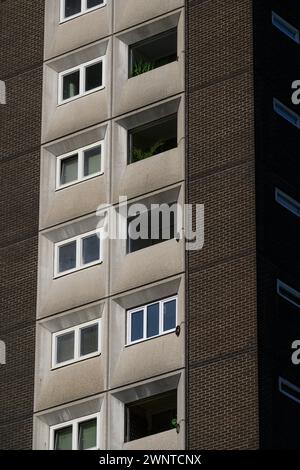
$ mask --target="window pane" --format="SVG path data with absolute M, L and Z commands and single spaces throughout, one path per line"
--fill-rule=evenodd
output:
M 79 424 L 79 450 L 84 450 L 96 447 L 97 442 L 96 438 L 97 434 L 97 419 L 93 419 Z
M 61 159 L 60 179 L 60 183 L 61 185 L 69 183 L 78 179 L 78 155 L 76 154 L 74 155 L 69 157 L 62 160 Z
M 79 79 L 80 73 L 79 75 L 79 70 L 77 70 L 63 77 L 63 99 L 65 100 L 78 95 L 79 93 Z
M 164 303 L 164 308 L 163 327 L 164 331 L 170 330 L 176 328 L 176 301 L 174 298 L 174 300 L 167 302 Z
M 59 272 L 63 272 L 72 269 L 76 267 L 76 241 L 72 241 L 74 242 L 68 243 L 59 247 Z
M 151 337 L 159 334 L 159 303 L 157 303 L 147 307 L 147 337 Z
M 80 355 L 83 356 L 94 352 L 98 350 L 98 324 L 96 324 L 88 327 L 84 328 L 81 329 L 80 343 Z
M 143 310 L 139 311 L 138 311 L 131 314 L 131 341 L 136 341 L 143 338 Z
M 103 4 L 104 0 L 87 0 L 87 7 L 88 9 Z
M 72 426 L 69 426 L 55 431 L 54 444 L 54 449 L 57 450 L 72 450 Z
M 63 335 L 57 337 L 56 342 L 57 340 L 57 353 L 56 362 L 59 363 L 74 359 L 74 332 L 70 332 Z
M 79 13 L 81 12 L 81 0 L 65 0 L 65 16 L 66 18 Z
M 100 240 L 97 234 L 95 234 L 90 236 L 83 239 L 82 242 L 82 254 L 83 258 L 82 263 L 85 264 L 95 261 L 99 260 L 100 258 Z
M 84 176 L 87 176 L 100 172 L 101 168 L 101 146 L 97 146 L 92 148 L 85 151 L 84 152 Z
M 87 91 L 91 90 L 100 86 L 102 86 L 102 62 L 100 62 L 93 65 L 86 67 L 86 76 L 85 91 Z

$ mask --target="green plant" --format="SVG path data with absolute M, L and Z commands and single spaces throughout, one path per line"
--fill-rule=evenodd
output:
M 176 428 L 177 426 L 177 419 L 176 418 L 172 418 L 171 421 L 171 426 L 172 428 Z
M 132 158 L 133 162 L 143 160 L 152 156 L 156 154 L 158 149 L 165 143 L 162 141 L 158 141 L 148 150 L 146 151 L 139 148 L 134 147 L 132 153 Z
M 140 61 L 136 63 L 134 63 L 132 72 L 132 76 L 134 77 L 154 69 L 154 63 L 150 62 Z

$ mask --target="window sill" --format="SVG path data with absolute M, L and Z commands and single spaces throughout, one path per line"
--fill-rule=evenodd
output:
M 104 175 L 104 171 L 102 171 L 92 175 L 70 183 L 65 184 L 60 186 L 55 189 L 55 192 L 58 192 L 70 187 L 75 186 L 76 186 L 79 184 Z
M 99 357 L 101 356 L 101 352 L 97 351 L 97 353 L 94 353 L 78 359 L 70 361 L 67 361 L 63 363 L 56 365 L 52 366 L 50 370 L 53 371 L 72 365 L 77 365 L 75 364 L 81 363 L 88 360 L 94 358 Z
M 64 105 L 75 101 L 86 96 L 88 96 L 92 94 L 102 90 L 105 89 L 105 85 L 102 85 L 87 92 L 77 95 L 76 96 L 62 101 L 58 101 L 57 106 L 57 108 L 59 108 Z
M 126 348 L 140 344 L 152 340 L 163 337 L 167 335 L 174 334 L 176 331 L 176 326 L 174 329 L 170 330 L 169 330 L 158 335 L 143 339 L 139 340 L 129 343 L 125 344 L 125 348 Z
M 73 269 L 60 273 L 58 273 L 53 276 L 53 280 L 55 280 L 68 275 L 79 272 L 94 266 L 99 265 L 103 263 L 103 260 L 99 260 L 85 265 L 81 267 Z

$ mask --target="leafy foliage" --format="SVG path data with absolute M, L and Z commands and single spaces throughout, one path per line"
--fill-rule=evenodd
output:
M 132 158 L 133 162 L 140 161 L 150 157 L 156 154 L 158 150 L 164 143 L 163 141 L 158 141 L 148 150 L 146 151 L 139 148 L 134 147 L 132 153 Z
M 132 76 L 134 77 L 154 69 L 155 65 L 151 62 L 139 61 L 133 65 Z

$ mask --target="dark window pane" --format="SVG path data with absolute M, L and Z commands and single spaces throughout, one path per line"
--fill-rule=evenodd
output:
M 147 307 L 147 337 L 151 337 L 159 334 L 159 303 L 157 303 L 151 305 Z
M 131 253 L 137 251 L 173 238 L 175 237 L 175 228 L 177 225 L 177 219 L 176 208 L 173 207 L 174 203 L 169 204 L 170 210 L 164 211 L 161 207 L 161 211 L 154 209 L 145 213 L 140 216 L 128 218 L 127 225 L 128 225 L 127 232 L 127 253 Z M 144 229 L 141 227 L 145 224 Z
M 56 362 L 59 363 L 74 359 L 74 332 L 70 332 L 63 335 L 57 337 L 57 355 Z
M 83 239 L 82 242 L 82 254 L 83 258 L 82 263 L 85 264 L 95 261 L 99 260 L 100 256 L 100 240 L 97 234 L 95 234 L 90 236 Z
M 175 28 L 139 42 L 131 46 L 129 52 L 129 77 L 136 76 L 156 68 L 177 60 L 177 29 Z
M 71 156 L 62 160 L 61 161 L 61 169 L 60 180 L 60 184 L 66 184 L 77 180 L 78 178 L 78 155 L 76 154 L 73 156 Z
M 74 241 L 67 244 L 63 245 L 59 247 L 59 272 L 63 272 L 72 269 L 76 267 L 76 241 Z
M 97 146 L 92 148 L 85 151 L 84 152 L 84 176 L 87 176 L 100 172 L 101 166 L 101 146 Z
M 65 0 L 65 11 L 64 13 L 66 18 L 72 16 L 81 12 L 81 0 Z
M 137 311 L 131 314 L 131 341 L 136 341 L 143 338 L 143 310 L 139 311 Z
M 129 147 L 128 164 L 137 162 L 177 147 L 177 115 L 175 114 L 149 123 L 145 125 L 133 129 L 129 131 Z
M 177 328 L 176 327 L 176 299 L 163 303 L 163 330 L 165 331 L 169 330 Z
M 85 91 L 87 91 L 91 90 L 100 86 L 102 86 L 102 62 L 100 62 L 93 65 L 86 67 L 86 72 L 85 70 L 86 76 Z
M 63 77 L 63 99 L 65 100 L 73 97 L 78 95 L 79 93 L 79 79 L 80 75 L 79 70 L 71 73 Z
M 72 426 L 69 426 L 55 431 L 54 442 L 54 449 L 57 450 L 72 450 Z
M 129 441 L 142 438 L 154 434 L 166 431 L 176 427 L 177 419 L 177 390 L 172 390 L 172 391 L 156 395 L 152 397 L 125 405 L 125 440 Z
M 87 7 L 88 9 L 100 5 L 104 3 L 104 0 L 87 0 Z
M 91 419 L 93 420 L 86 421 L 79 424 L 79 442 L 78 444 L 79 450 L 83 450 L 90 449 L 96 447 L 97 441 L 96 442 L 97 430 L 97 420 L 95 419 Z
M 95 324 L 81 329 L 80 342 L 80 355 L 82 356 L 93 353 L 94 352 L 98 350 L 98 324 Z

